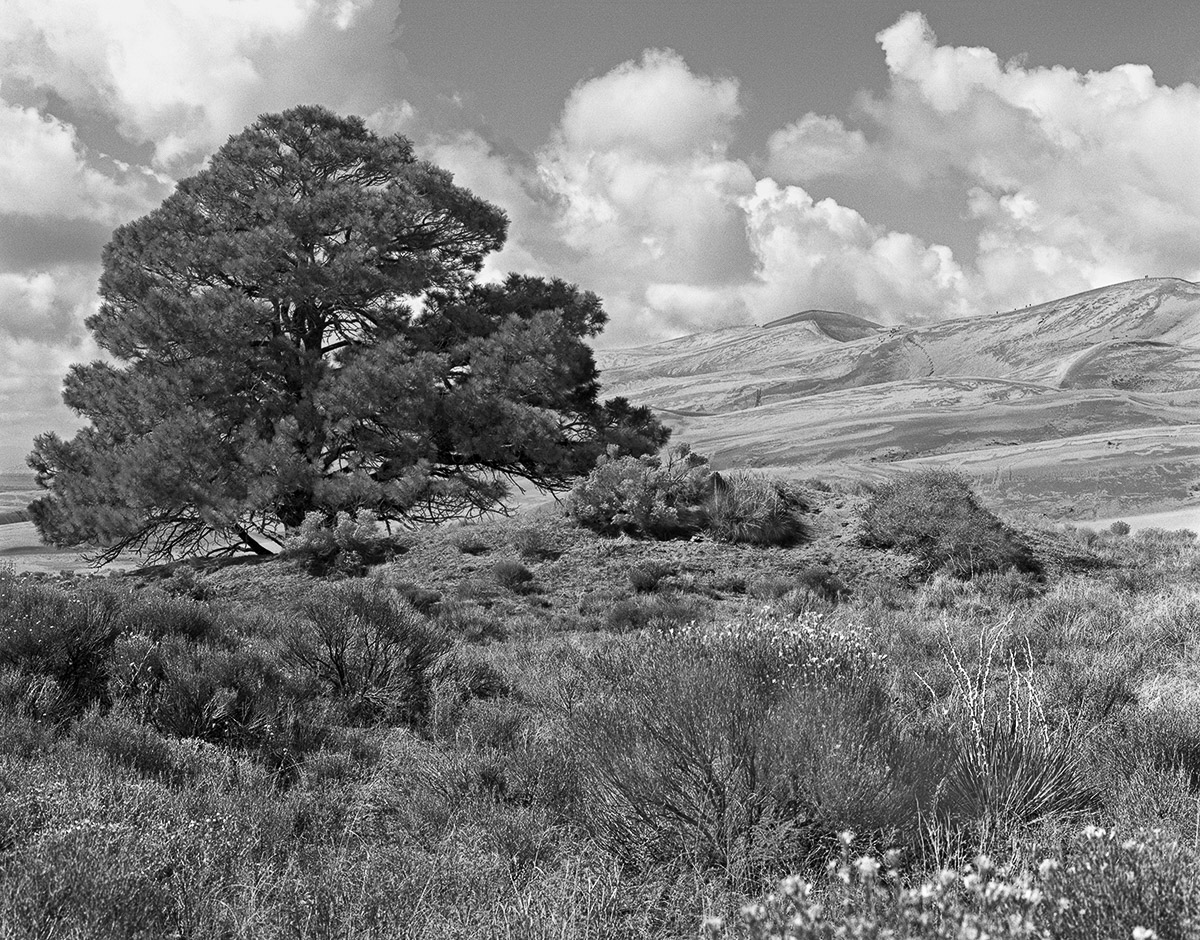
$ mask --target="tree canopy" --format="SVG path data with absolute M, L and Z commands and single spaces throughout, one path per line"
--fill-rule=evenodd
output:
M 29 461 L 46 493 L 30 507 L 41 535 L 55 544 L 96 546 L 103 561 L 127 550 L 156 558 L 211 551 L 267 551 L 263 544 L 310 514 L 370 508 L 384 521 L 412 524 L 475 514 L 500 505 L 515 479 L 559 490 L 613 444 L 631 455 L 651 452 L 664 443 L 668 434 L 646 409 L 599 399 L 598 372 L 587 340 L 599 334 L 607 319 L 597 296 L 560 280 L 511 275 L 500 285 L 476 281 L 485 256 L 503 246 L 508 222 L 502 211 L 454 183 L 449 173 L 417 157 L 404 136 L 377 136 L 361 120 L 307 105 L 262 118 L 223 145 L 204 170 L 183 181 L 157 210 L 116 230 L 103 255 L 100 310 L 86 322 L 109 359 L 72 366 L 65 380 L 64 401 L 89 423 L 71 439 L 39 435 Z

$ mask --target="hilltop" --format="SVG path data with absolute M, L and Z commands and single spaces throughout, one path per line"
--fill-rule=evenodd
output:
M 1036 510 L 1053 518 L 1082 519 L 1168 510 L 1188 505 L 1200 482 L 1194 466 L 1200 454 L 1200 285 L 1174 278 L 1149 278 L 1112 285 L 995 316 L 962 318 L 916 327 L 884 327 L 848 314 L 811 309 L 758 327 L 739 327 L 687 336 L 635 350 L 598 353 L 606 390 L 652 406 L 682 439 L 712 457 L 716 467 L 751 466 L 795 475 L 874 480 L 906 467 L 953 463 L 970 472 L 988 498 L 999 504 Z

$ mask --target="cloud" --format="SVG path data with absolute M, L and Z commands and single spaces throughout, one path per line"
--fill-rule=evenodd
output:
M 754 177 L 746 163 L 728 158 L 727 149 L 740 108 L 736 81 L 696 76 L 678 55 L 668 50 L 651 51 L 575 88 L 566 101 L 557 127 L 547 145 L 527 159 L 498 149 L 476 132 L 439 140 L 424 153 L 456 173 L 456 179 L 506 208 L 512 221 L 509 245 L 488 264 L 490 273 L 505 265 L 517 270 L 568 277 L 603 296 L 612 320 L 605 339 L 616 342 L 661 338 L 705 324 L 747 321 L 749 314 L 736 287 L 752 275 L 755 260 L 747 240 L 741 200 L 753 191 Z
M 550 142 L 529 159 L 502 151 L 476 131 L 442 138 L 424 147 L 424 155 L 454 171 L 458 181 L 506 208 L 512 221 L 509 245 L 489 262 L 484 274 L 494 278 L 507 269 L 566 276 L 601 294 L 611 317 L 605 343 L 636 343 L 719 326 L 763 321 L 808 306 L 837 306 L 891 322 L 970 311 L 968 280 L 945 246 L 931 246 L 907 233 L 889 232 L 830 199 L 815 200 L 805 189 L 757 179 L 748 164 L 728 154 L 740 108 L 736 81 L 695 75 L 675 52 L 653 50 L 573 89 Z M 793 167 L 802 159 L 806 176 L 818 176 L 856 160 L 867 147 L 864 137 L 835 121 L 809 116 L 779 134 L 781 155 L 786 142 Z
M 847 129 L 839 118 L 809 113 L 799 120 L 772 134 L 768 143 L 768 173 L 774 178 L 791 182 L 806 182 L 825 176 L 852 173 L 862 167 L 867 150 L 867 142 L 861 131 Z
M 12 105 L 0 98 L 0 214 L 22 215 L 96 221 L 114 224 L 151 207 L 168 192 L 165 179 L 150 171 L 127 167 L 108 161 L 105 172 L 88 162 L 85 150 L 72 127 L 32 108 Z
M 559 134 L 563 147 L 575 152 L 631 152 L 657 159 L 671 160 L 693 152 L 722 150 L 732 135 L 732 122 L 741 114 L 737 82 L 732 79 L 711 79 L 693 74 L 679 55 L 667 49 L 646 50 L 639 62 L 628 61 L 603 76 L 577 85 L 568 98 L 562 115 Z
M 987 48 L 940 46 L 925 17 L 911 12 L 878 35 L 889 72 L 889 86 L 882 95 L 862 97 L 858 116 L 862 129 L 847 130 L 834 119 L 809 114 L 771 139 L 771 170 L 791 178 L 810 179 L 823 173 L 852 180 L 870 174 L 886 178 L 916 201 L 931 190 L 954 193 L 974 233 L 975 253 L 966 269 L 972 287 L 963 295 L 977 311 L 1011 307 L 1150 273 L 1200 278 L 1200 187 L 1195 185 L 1195 167 L 1200 164 L 1200 89 L 1191 84 L 1159 86 L 1148 66 L 1129 64 L 1084 73 L 1067 67 L 1029 68 L 1018 62 L 1004 62 Z
M 854 313 L 891 323 L 974 313 L 971 282 L 945 246 L 929 245 L 909 234 L 892 232 L 868 223 L 861 214 L 830 199 L 816 200 L 799 186 L 781 186 L 769 178 L 758 182 L 754 195 L 744 201 L 752 243 L 760 264 L 756 282 L 746 288 L 748 303 L 760 321 L 786 315 L 804 307 L 829 308 Z
M 870 104 L 870 118 L 880 127 L 882 146 L 911 165 L 938 166 L 962 178 L 969 212 L 980 228 L 978 270 L 985 292 L 996 299 L 1019 300 L 1022 291 L 1063 292 L 1149 273 L 1196 277 L 1200 269 L 1200 191 L 1193 179 L 1200 152 L 1200 90 L 1188 83 L 1174 88 L 1157 85 L 1148 66 L 1122 65 L 1107 71 L 1081 73 L 1064 67 L 1032 68 L 1002 62 L 989 50 L 938 46 L 926 21 L 911 13 L 878 36 L 894 82 L 890 95 Z
M 4 441 L 0 441 L 0 472 L 23 469 L 23 460 L 34 436 L 48 430 L 69 434 L 81 423 L 61 402 L 62 379 L 71 363 L 99 358 L 100 351 L 83 328 L 83 319 L 96 309 L 95 273 L 90 266 L 68 266 L 28 274 L 0 273 L 0 423 L 5 429 Z
M 34 86 L 51 88 L 70 101 L 113 115 L 130 141 L 153 141 L 156 166 L 172 168 L 212 149 L 251 118 L 273 89 L 275 76 L 262 68 L 274 49 L 300 39 L 309 40 L 322 29 L 349 31 L 372 6 L 371 0 L 128 0 L 118 3 L 66 3 L 41 0 L 6 0 L 4 17 L 0 22 L 0 51 L 5 59 L 5 72 Z M 302 55 L 305 49 L 296 47 L 290 54 Z

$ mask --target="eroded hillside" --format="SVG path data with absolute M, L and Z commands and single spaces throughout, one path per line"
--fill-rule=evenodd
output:
M 1173 278 L 1135 280 L 995 316 L 958 319 L 921 327 L 886 328 L 846 314 L 811 310 L 759 327 L 741 327 L 684 337 L 641 349 L 603 352 L 598 355 L 607 392 L 652 405 L 678 434 L 722 466 L 747 466 L 844 478 L 879 477 L 906 466 L 951 462 L 968 470 L 991 499 L 1061 518 L 1089 519 L 1122 512 L 1149 512 L 1187 505 L 1200 481 L 1200 285 Z

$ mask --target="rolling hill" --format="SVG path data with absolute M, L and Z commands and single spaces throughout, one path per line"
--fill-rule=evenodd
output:
M 1081 520 L 1176 509 L 1200 503 L 1200 285 L 1172 277 L 1125 282 L 996 316 L 955 319 L 917 327 L 885 327 L 848 314 L 811 309 L 758 327 L 739 327 L 688 336 L 647 347 L 597 353 L 606 391 L 652 406 L 683 440 L 711 456 L 716 467 L 756 467 L 792 475 L 876 479 L 901 469 L 934 464 L 958 466 L 975 476 L 986 496 L 1003 505 L 1034 510 L 1051 517 Z

